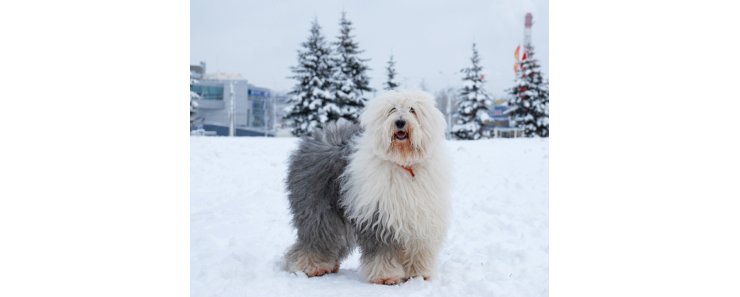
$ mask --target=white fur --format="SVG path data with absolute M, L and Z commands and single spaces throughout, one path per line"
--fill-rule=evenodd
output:
M 358 140 L 357 150 L 351 157 L 344 177 L 347 181 L 346 194 L 341 202 L 350 218 L 354 219 L 361 225 L 382 225 L 381 238 L 388 232 L 393 232 L 393 240 L 403 246 L 403 254 L 397 256 L 396 263 L 402 263 L 407 277 L 422 275 L 429 278 L 433 273 L 436 258 L 447 232 L 448 222 L 450 165 L 444 143 L 445 118 L 435 106 L 431 95 L 423 92 L 411 91 L 400 92 L 392 91 L 369 101 L 359 120 L 365 131 Z M 405 157 L 392 149 L 394 122 L 399 119 L 405 120 L 412 132 L 409 136 L 414 153 Z M 397 268 L 361 267 L 369 279 L 396 274 Z M 376 209 L 380 215 L 379 222 L 372 221 Z M 401 167 L 412 167 L 415 177 Z M 415 110 L 415 115 L 410 112 L 411 107 Z M 374 266 L 371 262 L 362 266 Z M 395 112 L 390 112 L 393 107 Z

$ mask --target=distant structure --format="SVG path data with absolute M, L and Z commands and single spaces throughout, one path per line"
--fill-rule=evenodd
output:
M 525 16 L 525 23 L 523 44 L 517 46 L 515 50 L 514 57 L 514 72 L 517 77 L 520 69 L 520 65 L 523 61 L 527 59 L 527 51 L 531 46 L 531 29 L 533 22 L 533 18 L 532 13 L 528 12 Z
M 201 61 L 198 65 L 190 65 L 190 75 L 192 81 L 194 79 L 197 80 L 203 79 L 204 76 L 206 71 L 206 66 L 205 62 Z
M 525 17 L 525 24 L 524 37 L 523 44 L 525 49 L 530 47 L 531 43 L 531 32 L 532 22 L 533 18 L 532 13 L 528 12 Z
M 520 128 L 514 127 L 508 114 L 510 110 L 505 99 L 498 99 L 490 115 L 493 119 L 493 123 L 488 128 L 493 130 L 494 137 L 520 137 L 524 136 L 523 130 Z M 514 52 L 514 71 L 515 77 L 519 77 L 522 63 L 527 60 L 528 54 L 527 50 L 531 49 L 531 30 L 533 22 L 533 13 L 527 12 L 525 16 L 524 29 L 524 34 L 523 43 L 517 46 Z
M 191 75 L 190 91 L 199 95 L 198 106 L 198 113 L 203 119 L 203 129 L 210 135 L 229 136 L 233 122 L 233 136 L 275 136 L 276 116 L 273 93 L 270 89 L 256 86 L 251 84 L 238 73 L 206 73 L 205 63 L 201 61 L 200 65 L 190 65 Z

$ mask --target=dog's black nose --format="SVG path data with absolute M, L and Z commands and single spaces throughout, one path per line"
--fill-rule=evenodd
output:
M 404 120 L 397 120 L 395 123 L 396 127 L 400 129 L 404 127 L 406 123 L 406 121 Z

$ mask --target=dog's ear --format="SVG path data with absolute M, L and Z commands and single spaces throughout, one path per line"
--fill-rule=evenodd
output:
M 417 107 L 416 111 L 418 115 L 419 122 L 424 131 L 425 136 L 427 137 L 429 141 L 435 142 L 438 140 L 444 139 L 444 135 L 447 125 L 445 118 L 441 111 L 436 106 L 432 95 L 426 92 L 420 91 L 414 92 L 415 104 Z
M 359 119 L 360 124 L 365 130 L 369 126 L 371 126 L 371 123 L 378 119 L 374 115 L 373 110 L 377 108 L 379 97 L 376 97 L 371 99 L 367 102 L 365 107 L 361 113 Z
M 382 127 L 387 126 L 383 123 L 387 120 L 388 113 L 387 111 L 392 107 L 390 103 L 394 96 L 397 96 L 398 92 L 390 93 L 391 92 L 386 92 L 374 98 L 369 100 L 360 116 L 360 124 L 366 135 L 376 140 L 373 145 L 375 150 L 379 152 L 383 152 L 387 150 L 391 142 L 391 135 L 390 129 L 383 129 Z

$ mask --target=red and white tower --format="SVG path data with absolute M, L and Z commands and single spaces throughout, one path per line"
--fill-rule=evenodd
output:
M 527 51 L 531 45 L 531 33 L 532 21 L 533 17 L 531 13 L 528 12 L 525 16 L 525 24 L 524 37 L 523 44 L 516 47 L 514 57 L 515 55 L 514 68 L 514 74 L 518 75 L 520 68 L 522 62 L 527 59 Z
M 532 20 L 533 18 L 532 13 L 528 12 L 525 17 L 525 22 L 524 39 L 523 44 L 525 49 L 530 47 L 531 43 L 531 34 Z

